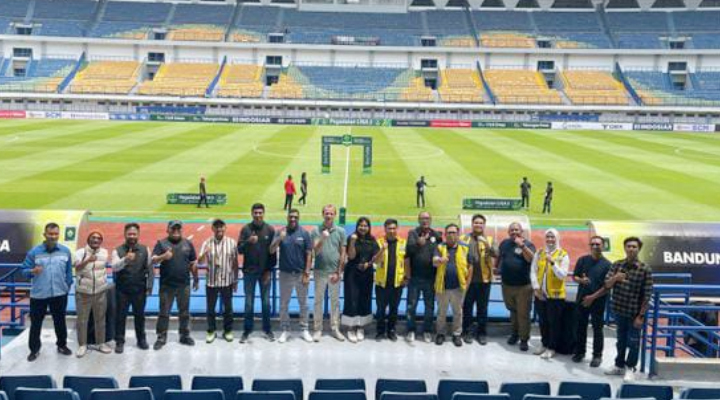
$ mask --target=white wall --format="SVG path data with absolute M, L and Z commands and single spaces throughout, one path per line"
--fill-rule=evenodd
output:
M 134 46 L 120 45 L 113 46 L 104 44 L 100 45 L 96 44 L 88 45 L 88 57 L 92 59 L 93 57 L 100 58 L 120 58 L 135 59 L 134 52 Z M 135 61 L 140 61 L 146 57 L 146 52 L 144 55 L 140 55 L 140 58 Z
M 603 56 L 579 55 L 572 55 L 568 57 L 566 69 L 587 69 L 592 68 L 609 69 L 613 69 L 614 67 L 613 57 Z

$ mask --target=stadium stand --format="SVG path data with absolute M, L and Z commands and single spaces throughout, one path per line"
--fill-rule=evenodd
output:
M 288 74 L 288 70 L 286 68 L 281 74 L 277 83 L 270 86 L 269 94 L 269 98 L 276 99 L 300 99 L 304 98 L 302 85 L 295 81 L 295 79 Z
M 563 90 L 573 104 L 582 105 L 594 104 L 601 105 L 629 105 L 629 99 L 621 83 L 614 78 L 611 73 L 603 71 L 582 71 L 572 70 L 562 72 Z
M 285 9 L 274 7 L 267 7 L 251 5 L 243 5 L 241 10 L 240 17 L 233 28 L 229 40 L 235 42 L 263 42 L 267 41 L 267 34 L 273 32 L 279 31 L 277 23 Z
M 138 93 L 142 95 L 168 95 L 185 96 L 204 97 L 206 91 L 216 75 L 219 67 L 217 64 L 203 63 L 188 63 L 178 62 L 176 63 L 166 63 L 161 65 L 153 80 L 144 81 L 138 89 Z
M 88 22 L 92 17 L 97 3 L 89 0 L 36 0 L 32 21 L 34 26 L 33 35 L 70 37 L 84 36 Z
M 96 37 L 121 38 L 132 39 L 146 39 L 151 28 L 161 28 L 166 20 L 171 9 L 172 5 L 165 3 L 140 3 L 127 1 L 110 1 L 107 5 L 101 21 L 92 30 L 89 36 Z
M 640 49 L 658 49 L 666 47 L 660 39 L 662 37 L 666 37 L 670 35 L 670 31 L 668 25 L 668 19 L 665 12 L 645 12 L 641 13 L 627 12 L 609 12 L 607 15 L 608 26 L 612 34 L 615 36 L 616 42 L 620 48 Z
M 11 59 L 3 59 L 0 63 L 0 91 L 17 92 L 43 92 L 48 93 L 57 91 L 59 85 L 72 69 L 76 62 L 75 60 L 63 59 L 47 59 L 33 60 L 28 61 L 24 68 L 25 73 L 21 76 L 20 71 L 13 71 L 13 64 Z
M 490 33 L 485 33 L 480 35 L 480 42 L 482 47 L 513 48 L 532 48 L 536 47 L 536 42 L 535 38 L 527 34 L 523 33 L 505 32 L 507 33 L 497 32 L 492 32 Z
M 498 101 L 502 103 L 513 104 L 562 104 L 562 98 L 560 94 L 557 90 L 549 88 L 540 73 L 536 71 L 524 70 L 491 69 L 484 72 L 485 79 Z
M 400 101 L 419 102 L 434 102 L 433 90 L 426 86 L 423 78 L 419 76 L 415 76 L 408 82 L 408 86 L 402 91 L 399 99 Z
M 72 93 L 113 94 L 128 94 L 137 85 L 141 70 L 141 63 L 134 61 L 95 61 L 87 64 L 80 70 L 71 83 L 69 90 Z
M 439 11 L 425 12 L 430 35 L 437 37 L 440 46 L 469 47 L 476 47 L 476 42 L 472 30 L 468 23 L 465 12 L 460 10 L 449 11 L 437 10 Z
M 698 71 L 694 73 L 688 74 L 688 82 L 682 90 L 674 85 L 670 74 L 660 71 L 632 71 L 625 71 L 625 75 L 630 81 L 646 105 L 708 105 L 715 106 L 720 105 L 720 72 L 712 71 Z
M 173 40 L 198 41 L 223 41 L 225 37 L 225 31 L 233 12 L 233 7 L 224 5 L 213 5 L 215 6 L 196 4 L 178 4 L 172 17 L 171 22 L 171 27 L 168 33 L 168 39 Z
M 472 69 L 446 69 L 441 71 L 440 76 L 440 84 L 438 92 L 442 101 L 445 102 L 483 103 L 483 86 L 479 75 L 477 71 Z
M 26 17 L 28 9 L 28 0 L 3 0 L 0 8 L 0 12 L 3 16 L 11 18 L 14 20 L 23 19 Z
M 305 98 L 322 99 L 347 99 L 370 100 L 395 100 L 402 87 L 408 87 L 409 75 L 413 72 L 403 68 L 349 67 L 307 66 L 292 66 L 287 70 L 294 80 L 303 85 Z
M 263 95 L 264 85 L 262 79 L 264 74 L 264 70 L 262 66 L 246 64 L 227 64 L 221 74 L 217 96 L 221 97 L 259 98 Z

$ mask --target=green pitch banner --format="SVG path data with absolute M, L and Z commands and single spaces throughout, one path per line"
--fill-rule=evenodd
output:
M 522 204 L 521 199 L 511 198 L 463 198 L 462 208 L 466 210 L 519 210 Z
M 167 204 L 192 204 L 197 205 L 200 200 L 200 195 L 197 193 L 169 193 L 167 196 Z M 224 193 L 219 193 L 217 194 L 207 194 L 207 200 L 208 204 L 217 205 L 223 205 L 227 204 L 227 195 Z
M 392 126 L 392 120 L 388 119 L 374 119 L 352 118 L 340 118 L 336 119 L 332 118 L 311 118 L 311 125 L 331 125 L 335 126 L 340 125 L 371 126 L 380 126 L 387 127 Z

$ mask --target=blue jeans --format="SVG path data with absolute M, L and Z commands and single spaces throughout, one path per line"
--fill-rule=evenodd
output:
M 245 301 L 244 318 L 244 331 L 249 333 L 253 331 L 254 325 L 254 311 L 255 287 L 259 284 L 260 288 L 262 315 L 263 332 L 271 332 L 270 317 L 270 303 L 269 299 L 270 281 L 266 284 L 262 282 L 263 273 L 250 273 L 243 276 Z
M 434 311 L 434 304 L 435 300 L 434 289 L 434 282 L 431 280 L 411 280 L 408 287 L 407 310 L 407 332 L 416 332 L 416 317 L 417 307 L 420 295 L 422 294 L 424 304 L 423 327 L 423 332 L 432 334 Z
M 640 337 L 641 333 L 640 329 L 635 328 L 633 324 L 634 318 L 628 317 L 616 316 L 617 330 L 617 356 L 615 361 L 615 365 L 620 368 L 635 368 L 638 362 L 639 355 Z

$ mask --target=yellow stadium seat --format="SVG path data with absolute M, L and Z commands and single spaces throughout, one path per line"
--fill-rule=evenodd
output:
M 204 97 L 207 89 L 214 78 L 219 67 L 217 64 L 194 63 L 167 63 L 162 65 L 152 81 L 144 81 L 137 92 L 142 95 L 164 95 L 181 96 Z
M 457 103 L 483 103 L 483 88 L 478 72 L 472 69 L 446 69 L 441 71 L 440 78 L 441 82 L 438 91 L 443 102 Z
M 562 76 L 564 87 L 564 91 L 573 104 L 584 105 L 628 105 L 629 101 L 627 94 L 622 84 L 613 77 L 611 73 L 603 71 L 586 71 L 563 71 Z
M 499 102 L 511 104 L 562 104 L 562 98 L 560 94 L 557 90 L 548 88 L 541 74 L 537 71 L 523 70 L 506 70 L 498 69 L 485 71 L 485 79 Z
M 241 64 L 227 64 L 222 72 L 217 93 L 218 97 L 233 97 L 258 98 L 262 96 L 264 85 L 262 81 L 263 73 L 263 68 L 257 65 Z
M 141 67 L 141 63 L 134 61 L 92 61 L 77 74 L 71 84 L 69 89 L 71 93 L 90 94 L 125 94 L 130 93 L 137 83 Z

